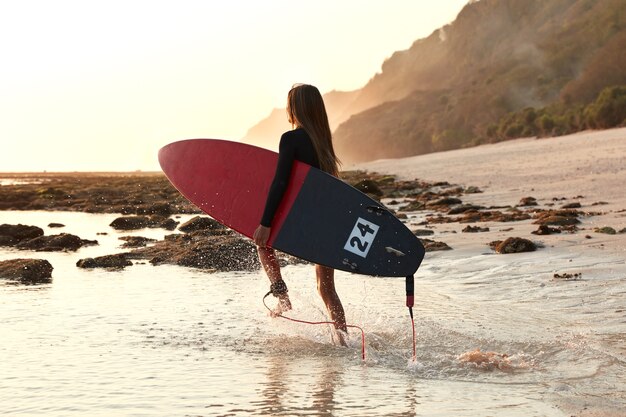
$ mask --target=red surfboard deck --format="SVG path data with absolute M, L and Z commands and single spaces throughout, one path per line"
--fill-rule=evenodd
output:
M 370 275 L 403 277 L 414 274 L 424 257 L 424 249 L 419 240 L 394 216 L 379 203 L 339 179 L 296 160 L 292 169 L 289 185 L 272 223 L 272 232 L 268 244 L 274 248 L 309 261 L 338 269 Z M 172 143 L 159 150 L 159 161 L 164 172 L 172 184 L 189 200 L 216 220 L 244 235 L 251 238 L 261 219 L 270 185 L 273 179 L 278 158 L 275 152 L 242 143 L 213 139 L 191 139 Z

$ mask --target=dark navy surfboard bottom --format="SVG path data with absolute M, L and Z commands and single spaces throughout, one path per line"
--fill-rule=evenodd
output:
M 425 251 L 419 239 L 399 220 L 379 203 L 345 183 L 319 170 L 311 169 L 307 175 L 301 189 L 274 240 L 273 246 L 280 250 L 320 264 L 346 271 L 378 276 L 403 277 L 415 273 L 423 259 Z

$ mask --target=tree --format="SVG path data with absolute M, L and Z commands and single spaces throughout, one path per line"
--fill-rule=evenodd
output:
M 604 129 L 619 126 L 626 120 L 626 86 L 614 86 L 605 88 L 599 95 L 598 98 L 585 109 L 585 119 L 588 126 L 594 128 Z

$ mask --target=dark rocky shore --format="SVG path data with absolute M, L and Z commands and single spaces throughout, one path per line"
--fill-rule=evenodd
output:
M 162 174 L 16 174 L 2 176 L 22 183 L 0 186 L 0 210 L 26 210 L 77 211 L 93 213 L 119 213 L 120 217 L 114 220 L 109 226 L 116 230 L 139 230 L 147 228 L 161 228 L 177 232 L 157 241 L 139 236 L 123 236 L 125 252 L 94 258 L 79 259 L 76 267 L 116 269 L 132 266 L 134 261 L 147 261 L 153 265 L 170 264 L 220 271 L 253 270 L 260 268 L 253 243 L 206 216 L 198 216 L 182 225 L 175 218 L 178 214 L 202 213 L 174 189 Z M 409 215 L 421 214 L 422 220 L 413 231 L 422 241 L 427 251 L 448 250 L 453 249 L 443 242 L 430 239 L 434 225 L 451 223 L 516 222 L 532 219 L 539 228 L 532 234 L 577 233 L 581 217 L 603 214 L 596 211 L 583 211 L 579 202 L 559 204 L 559 198 L 543 203 L 543 209 L 532 196 L 521 196 L 518 205 L 485 207 L 464 203 L 464 196 L 482 192 L 478 187 L 454 185 L 446 182 L 400 181 L 394 177 L 359 171 L 342 172 L 342 179 L 377 200 L 382 200 L 397 217 L 409 222 Z M 8 246 L 23 250 L 40 251 L 75 251 L 86 245 L 97 245 L 98 241 L 89 241 L 67 233 L 45 236 L 42 229 L 34 226 L 1 224 L 0 229 L 0 246 Z M 50 279 L 52 268 L 37 262 L 30 264 L 24 258 L 0 262 L 0 278 L 37 282 L 33 275 L 39 275 L 43 283 Z M 485 242 L 497 253 L 502 254 L 536 250 L 540 246 L 527 237 L 511 236 L 504 240 Z M 465 233 L 489 232 L 489 227 L 469 224 L 461 231 Z M 626 230 L 596 230 L 595 233 L 622 233 Z M 281 262 L 286 263 L 302 261 L 284 255 Z M 49 227 L 64 227 L 52 223 Z
M 164 175 L 153 173 L 131 173 L 127 174 L 105 173 L 37 173 L 33 174 L 3 174 L 2 178 L 14 180 L 21 183 L 14 185 L 7 185 L 0 187 L 0 210 L 34 210 L 75 211 L 91 213 L 118 213 L 126 215 L 154 215 L 167 216 L 184 213 L 201 213 L 198 209 L 190 203 L 172 186 Z

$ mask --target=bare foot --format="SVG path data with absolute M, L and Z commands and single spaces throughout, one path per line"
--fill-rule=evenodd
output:
M 291 304 L 288 296 L 286 295 L 283 296 L 281 295 L 277 304 L 275 308 L 269 312 L 270 316 L 274 318 L 280 316 L 283 312 L 288 311 L 292 309 L 292 305 Z
M 344 331 L 339 329 L 333 329 L 331 333 L 331 339 L 333 344 L 340 346 L 347 347 L 346 338 L 347 340 L 347 332 Z

